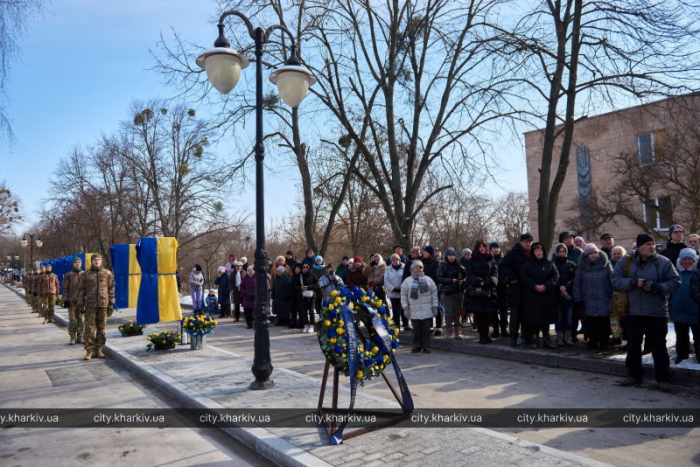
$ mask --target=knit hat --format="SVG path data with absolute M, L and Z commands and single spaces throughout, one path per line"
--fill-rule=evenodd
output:
M 564 239 L 569 237 L 573 237 L 575 236 L 573 232 L 566 230 L 559 233 L 559 243 L 563 243 Z
M 288 250 L 286 253 L 286 255 L 294 256 L 292 255 L 294 255 L 292 250 Z
M 426 245 L 423 250 L 428 253 L 431 257 L 434 256 L 435 252 L 435 250 L 434 246 L 430 245 Z
M 697 252 L 692 248 L 683 248 L 680 253 L 678 260 L 679 262 L 686 258 L 694 259 L 692 260 L 695 261 L 699 258 L 698 257 Z
M 280 273 L 284 273 L 285 271 L 285 270 L 284 266 L 281 266 L 277 267 L 276 271 Z
M 195 269 L 196 271 L 200 271 L 201 273 L 202 269 L 201 265 L 197 264 L 195 264 Z
M 82 265 L 82 259 L 79 257 L 75 257 L 73 260 L 72 264 L 75 264 L 77 261 L 77 263 L 81 263 Z
M 353 259 L 354 264 L 360 263 L 361 264 L 362 262 L 362 258 L 359 256 L 355 256 Z
M 285 257 L 284 257 L 280 255 L 281 256 L 277 256 L 275 261 L 278 262 L 280 260 L 286 261 Z
M 323 257 L 319 255 L 317 255 L 314 259 L 314 263 L 318 263 L 320 261 L 322 264 L 323 262 Z
M 445 256 L 457 256 L 456 253 L 455 249 L 451 247 L 447 248 L 447 249 L 445 253 Z
M 584 255 L 587 256 L 592 253 L 598 253 L 599 251 L 598 247 L 593 243 L 589 243 L 585 245 L 584 250 Z
M 567 246 L 563 243 L 558 243 L 555 247 L 554 252 L 557 254 L 561 247 L 562 248 L 566 251 L 568 255 L 568 250 Z
M 420 253 L 420 247 L 418 246 L 413 246 L 410 251 L 412 253 Z
M 241 261 L 242 263 L 246 263 L 247 261 L 247 257 L 243 256 L 242 258 L 241 256 Z
M 103 260 L 103 259 L 102 255 L 98 253 L 94 253 L 93 255 L 92 253 L 91 262 L 92 260 L 93 259 L 98 258 L 102 260 Z
M 500 248 L 500 246 L 498 242 L 494 241 L 489 244 L 489 250 L 493 249 L 494 248 Z
M 655 240 L 653 236 L 646 232 L 641 232 L 636 238 L 636 244 L 638 248 L 645 244 L 649 242 L 655 242 Z
M 415 261 L 411 264 L 410 269 L 411 273 L 413 272 L 416 267 L 424 267 L 422 261 Z
M 670 226 L 668 232 L 669 237 L 671 236 L 672 232 L 676 229 L 685 230 L 682 226 L 678 224 L 673 224 L 675 225 Z
M 530 241 L 534 240 L 534 237 L 529 233 L 523 233 L 520 237 L 520 241 Z
M 341 261 L 345 260 L 349 260 L 349 257 L 345 255 L 343 257 L 342 255 Z
M 463 248 L 461 254 L 462 252 L 462 257 L 469 253 L 470 255 L 472 252 L 472 250 L 468 248 Z
M 219 266 L 217 269 L 217 273 L 224 273 L 226 270 L 224 266 Z
M 585 239 L 584 241 L 583 237 L 578 236 L 574 238 L 574 242 L 584 242 L 585 244 Z

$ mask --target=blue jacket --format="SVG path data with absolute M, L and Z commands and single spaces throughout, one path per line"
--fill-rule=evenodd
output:
M 629 291 L 628 299 L 629 303 L 629 315 L 636 315 L 668 318 L 668 296 L 675 292 L 681 285 L 680 278 L 670 260 L 663 256 L 654 254 L 642 264 L 639 254 L 635 251 L 633 260 L 630 266 L 629 278 L 623 277 L 626 260 L 624 258 L 617 262 L 612 274 L 612 284 L 615 289 L 621 291 Z M 647 281 L 651 281 L 661 287 L 663 294 L 657 294 L 644 291 L 637 287 L 638 278 L 643 278 Z
M 229 277 L 228 273 L 224 273 L 216 279 L 215 283 L 218 287 L 218 296 L 220 304 L 231 304 L 230 292 Z
M 583 302 L 585 315 L 593 317 L 610 316 L 610 303 L 613 291 L 611 279 L 612 271 L 612 267 L 606 254 L 601 253 L 593 264 L 587 257 L 582 255 L 579 260 L 575 275 L 573 293 L 573 298 L 575 302 Z
M 691 297 L 690 288 L 691 279 L 697 267 L 697 263 L 695 263 L 687 270 L 682 267 L 679 260 L 677 260 L 677 268 L 681 281 L 681 285 L 679 289 L 673 293 L 670 299 L 670 319 L 675 322 L 690 324 L 698 324 L 700 320 L 698 304 L 693 301 Z

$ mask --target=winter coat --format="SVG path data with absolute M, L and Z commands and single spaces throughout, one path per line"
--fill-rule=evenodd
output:
M 508 289 L 509 283 L 503 280 L 503 273 L 500 265 L 504 255 L 500 254 L 498 255 L 494 255 L 493 258 L 498 270 L 498 282 L 496 290 L 497 292 L 497 300 L 499 309 L 504 310 L 508 308 Z
M 467 273 L 464 267 L 457 261 L 449 263 L 446 259 L 439 264 L 436 274 L 438 288 L 444 295 L 452 295 L 460 293 L 464 290 L 464 282 L 467 276 Z M 463 281 L 459 284 L 454 282 L 455 279 Z
M 273 308 L 275 313 L 278 317 L 278 319 L 285 320 L 289 320 L 289 306 L 292 292 L 291 287 L 291 283 L 289 277 L 286 272 L 278 276 L 276 274 L 273 279 L 272 292 Z
M 242 306 L 245 308 L 254 308 L 255 304 L 256 296 L 255 297 L 256 289 L 256 279 L 255 275 L 251 276 L 245 274 L 241 281 L 240 289 L 242 296 Z
M 554 264 L 550 261 L 546 259 L 546 251 L 544 256 L 540 261 L 532 254 L 525 263 L 522 268 L 520 278 L 522 294 L 523 312 L 524 323 L 533 324 L 541 324 L 545 322 L 549 323 L 553 322 L 556 316 L 556 285 L 558 281 L 558 271 Z M 547 288 L 545 292 L 538 292 L 534 289 L 536 285 L 543 285 Z
M 230 290 L 229 276 L 227 273 L 223 273 L 222 275 L 216 278 L 215 283 L 218 288 L 218 296 L 219 304 L 223 305 L 231 303 Z
M 301 262 L 302 266 L 305 264 L 308 264 L 311 270 L 315 264 L 315 256 L 311 258 L 305 256 Z
M 684 242 L 678 243 L 673 243 L 669 241 L 666 247 L 660 254 L 670 260 L 672 265 L 676 266 L 681 250 L 688 247 Z
M 356 286 L 362 288 L 367 289 L 367 278 L 363 273 L 364 265 L 357 267 L 354 263 L 349 266 L 347 274 L 347 286 L 351 288 Z
M 324 300 L 330 300 L 332 292 L 344 286 L 345 285 L 341 278 L 337 275 L 333 273 L 332 280 L 330 274 L 325 274 L 318 280 L 318 286 L 321 291 L 323 301 Z
M 47 273 L 40 275 L 39 288 L 39 295 L 44 295 L 58 294 L 59 288 L 60 286 L 57 274 L 52 273 Z
M 528 258 L 525 251 L 520 243 L 516 243 L 512 249 L 505 255 L 499 266 L 500 277 L 503 282 L 509 284 L 509 303 L 511 307 L 522 308 L 523 304 L 523 287 L 519 280 L 521 275 L 522 270 Z M 518 280 L 517 284 L 512 282 Z
M 690 285 L 689 286 L 691 299 L 698 305 L 700 305 L 700 269 L 696 268 L 691 277 Z
M 189 278 L 189 282 L 190 290 L 198 291 L 202 289 L 204 282 L 204 277 L 201 271 L 197 271 L 193 269 L 190 273 Z
M 81 275 L 81 279 L 79 283 L 78 306 L 83 306 L 87 308 L 102 308 L 112 306 L 114 302 L 115 285 L 112 273 L 104 268 L 97 269 L 92 267 Z
M 557 288 L 561 287 L 562 285 L 566 287 L 567 293 L 570 297 L 573 296 L 574 281 L 577 267 L 577 263 L 572 261 L 567 258 L 558 258 L 554 259 L 554 263 L 559 275 L 559 279 L 557 283 Z M 557 290 L 560 303 L 566 301 Z
M 419 293 L 417 298 L 411 298 L 411 290 L 414 280 L 412 276 L 403 281 L 401 287 L 401 304 L 406 316 L 410 315 L 410 319 L 415 320 L 432 319 L 434 316 L 433 311 L 433 307 L 438 307 L 439 304 L 437 287 L 435 283 L 431 278 L 426 276 L 426 281 L 429 287 L 429 291 L 424 293 Z
M 611 281 L 612 267 L 606 254 L 599 254 L 594 264 L 585 256 L 580 257 L 576 271 L 574 283 L 573 298 L 575 302 L 583 302 L 585 315 L 592 317 L 601 317 L 610 315 L 610 305 L 613 290 Z
M 315 277 L 317 281 L 326 273 L 326 266 L 322 265 L 320 268 L 316 266 L 311 266 L 310 270 L 311 274 Z
M 71 306 L 77 306 L 79 299 L 79 286 L 81 278 L 84 273 L 81 269 L 78 273 L 72 270 L 65 274 L 63 281 L 62 289 L 64 300 L 69 301 Z
M 399 268 L 395 268 L 391 264 L 386 267 L 384 278 L 384 282 L 386 289 L 388 298 L 400 298 L 401 286 L 403 281 L 402 277 L 404 272 L 405 264 L 401 263 Z
M 681 286 L 670 296 L 669 309 L 670 319 L 675 322 L 690 324 L 698 324 L 700 321 L 700 314 L 698 305 L 691 297 L 691 281 L 697 269 L 697 261 L 688 269 L 683 268 L 680 259 L 675 264 L 681 280 Z
M 435 282 L 437 283 L 437 271 L 439 267 L 440 262 L 431 257 L 430 259 L 426 260 L 422 260 L 424 267 L 424 274 L 429 277 Z
M 314 300 L 314 298 L 307 298 L 303 297 L 301 289 L 302 285 L 306 286 L 308 290 L 312 290 L 315 294 L 319 293 L 318 283 L 315 277 L 312 273 L 302 274 L 293 276 L 292 288 L 293 294 L 298 303 L 303 303 L 304 300 Z
M 498 268 L 491 254 L 482 254 L 478 251 L 474 251 L 471 259 L 468 263 L 467 269 L 466 292 L 464 301 L 466 310 L 470 312 L 489 314 L 498 309 L 498 297 L 497 293 L 498 277 Z M 470 287 L 476 287 L 490 291 L 490 297 L 470 297 L 468 292 Z
M 411 277 L 410 267 L 413 263 L 415 261 L 422 261 L 422 259 L 420 258 L 409 258 L 409 259 L 405 264 L 404 262 L 405 266 L 403 272 L 402 279 L 401 283 L 403 284 L 403 281 L 409 277 Z
M 612 274 L 612 284 L 615 290 L 624 291 L 629 291 L 628 297 L 629 309 L 628 314 L 632 316 L 636 315 L 668 318 L 668 296 L 676 291 L 681 285 L 680 277 L 668 258 L 655 254 L 642 263 L 639 253 L 635 251 L 633 261 L 631 262 L 628 277 L 624 277 L 624 267 L 627 261 L 623 258 L 616 265 Z M 660 286 L 664 292 L 660 294 L 646 292 L 641 288 L 637 288 L 638 278 L 643 278 Z
M 380 258 L 376 265 L 368 265 L 363 269 L 363 273 L 367 279 L 369 288 L 373 288 L 379 286 L 384 286 L 384 274 L 387 268 L 387 265 L 381 255 L 376 255 Z
M 343 281 L 343 282 L 347 282 L 347 276 L 348 266 L 345 265 L 341 263 L 336 269 L 336 275 L 340 277 Z

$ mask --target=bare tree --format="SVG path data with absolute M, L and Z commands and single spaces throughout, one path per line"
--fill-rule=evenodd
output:
M 588 100 L 589 105 L 611 103 L 622 96 L 641 98 L 655 95 L 685 92 L 697 86 L 700 49 L 698 42 L 698 2 L 679 0 L 553 0 L 531 2 L 512 30 L 504 32 L 505 42 L 498 52 L 503 53 L 509 62 L 514 60 L 524 62 L 527 73 L 520 77 L 532 93 L 524 92 L 531 99 L 524 102 L 532 106 L 532 114 L 543 114 L 545 123 L 537 201 L 539 239 L 545 244 L 551 244 L 554 236 L 555 220 L 559 196 L 569 164 L 576 112 L 580 109 L 579 98 Z M 545 112 L 540 111 L 538 102 L 546 103 Z M 560 149 L 558 160 L 554 157 L 558 145 Z
M 0 181 L 0 234 L 6 233 L 13 228 L 13 226 L 22 220 L 19 208 L 19 200 L 12 193 L 7 185 L 6 181 Z

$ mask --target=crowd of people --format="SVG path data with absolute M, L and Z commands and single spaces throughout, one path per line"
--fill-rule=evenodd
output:
M 667 320 L 673 320 L 677 339 L 675 364 L 688 359 L 692 350 L 700 363 L 700 271 L 697 267 L 700 236 L 692 234 L 686 240 L 683 226 L 675 225 L 669 229 L 669 242 L 661 249 L 649 233 L 640 233 L 629 253 L 608 232 L 600 236 L 600 244 L 589 242 L 569 231 L 562 231 L 550 257 L 545 246 L 525 232 L 506 254 L 497 241 L 478 240 L 472 248 L 463 248 L 459 257 L 455 248 L 447 248 L 444 253 L 436 245 L 414 246 L 405 256 L 401 245 L 394 246 L 387 263 L 379 252 L 371 254 L 367 263 L 359 256 L 343 256 L 337 268 L 309 248 L 300 262 L 291 250 L 271 263 L 267 273 L 275 325 L 300 329 L 302 333 L 312 333 L 323 302 L 336 289 L 345 286 L 371 290 L 390 307 L 393 320 L 398 328 L 413 335 L 412 353 L 430 353 L 431 337 L 445 335 L 448 340 L 461 340 L 465 328 L 476 330 L 481 344 L 489 344 L 498 338 L 506 338 L 512 347 L 553 349 L 583 341 L 587 349 L 626 351 L 629 378 L 620 383 L 629 386 L 641 383 L 643 376 L 641 360 L 644 353 L 652 353 L 656 377 L 661 390 L 669 390 L 670 362 L 666 346 Z M 242 314 L 248 328 L 254 328 L 255 271 L 244 256 L 239 262 L 233 253 L 226 265 L 218 268 L 216 281 L 220 316 L 240 321 Z M 204 279 L 200 266 L 196 265 L 190 275 L 190 289 L 195 310 L 202 310 Z M 623 299 L 625 312 L 613 313 L 611 303 Z M 689 334 L 692 330 L 694 343 L 691 347 Z

